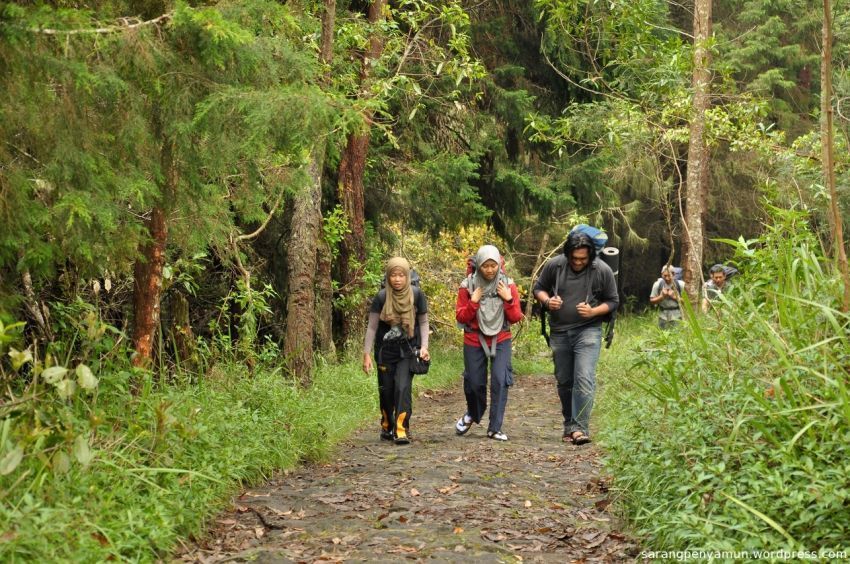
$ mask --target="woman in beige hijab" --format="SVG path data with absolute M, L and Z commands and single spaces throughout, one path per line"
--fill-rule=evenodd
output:
M 409 426 L 412 407 L 412 375 L 410 371 L 411 360 L 416 354 L 424 360 L 429 360 L 427 300 L 420 288 L 411 284 L 411 269 L 407 260 L 401 257 L 393 257 L 387 263 L 385 273 L 386 287 L 381 289 L 372 301 L 363 352 L 363 370 L 368 374 L 372 369 L 372 348 L 377 366 L 381 421 L 380 439 L 407 445 L 410 441 Z

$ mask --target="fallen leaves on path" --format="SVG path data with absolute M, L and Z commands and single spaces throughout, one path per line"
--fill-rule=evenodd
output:
M 306 466 L 279 474 L 264 485 L 241 493 L 231 510 L 214 519 L 208 536 L 182 551 L 178 558 L 192 562 L 247 561 L 262 553 L 292 562 L 343 562 L 348 560 L 437 559 L 480 559 L 489 554 L 502 561 L 508 554 L 513 561 L 609 561 L 634 560 L 639 548 L 609 512 L 611 478 L 602 474 L 597 445 L 575 446 L 561 443 L 558 420 L 560 407 L 550 379 L 528 377 L 512 388 L 503 427 L 512 440 L 503 443 L 486 439 L 486 420 L 461 437 L 454 434 L 454 423 L 465 408 L 462 392 L 421 394 L 411 419 L 414 443 L 405 447 L 378 441 L 374 426 L 364 429 L 339 450 L 346 455 L 328 463 Z

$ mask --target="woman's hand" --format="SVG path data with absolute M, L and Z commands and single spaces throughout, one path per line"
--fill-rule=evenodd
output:
M 419 356 L 422 360 L 427 361 L 431 360 L 430 359 L 430 354 L 427 348 L 421 348 L 419 352 Z
M 370 353 L 364 353 L 362 367 L 363 371 L 367 374 L 371 373 L 372 367 L 372 359 Z
M 510 301 L 512 298 L 511 292 L 509 286 L 502 281 L 499 281 L 497 288 L 497 292 L 500 297 L 505 301 Z
M 472 303 L 476 303 L 477 304 L 481 300 L 483 293 L 483 291 L 481 287 L 479 287 L 475 289 L 471 295 L 471 299 Z

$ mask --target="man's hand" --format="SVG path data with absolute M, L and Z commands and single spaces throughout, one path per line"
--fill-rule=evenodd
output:
M 362 367 L 363 371 L 368 374 L 371 373 L 372 367 L 372 359 L 370 353 L 364 353 Z
M 556 295 L 557 296 L 551 297 L 548 301 L 548 309 L 551 311 L 556 311 L 561 308 L 563 304 L 563 300 L 560 296 Z
M 594 308 L 585 302 L 580 302 L 576 307 L 577 311 L 582 318 L 590 318 L 595 316 Z
M 500 297 L 505 301 L 511 301 L 512 297 L 510 289 L 507 284 L 504 283 L 504 281 L 499 281 L 497 288 L 497 292 Z
M 430 354 L 427 348 L 421 348 L 419 351 L 419 357 L 424 361 L 429 361 L 430 359 Z

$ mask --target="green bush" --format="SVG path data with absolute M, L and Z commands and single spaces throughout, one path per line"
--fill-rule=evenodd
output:
M 659 332 L 647 322 L 631 328 L 625 354 L 602 361 L 610 378 L 600 397 L 601 437 L 608 451 L 607 462 L 617 481 L 623 507 L 639 532 L 646 536 L 648 548 L 659 550 L 779 550 L 846 549 L 850 531 L 850 421 L 847 370 L 850 348 L 848 317 L 837 310 L 842 287 L 827 264 L 801 213 L 776 211 L 776 224 L 758 241 L 732 241 L 742 273 L 718 309 L 703 317 L 691 315 L 679 332 Z

